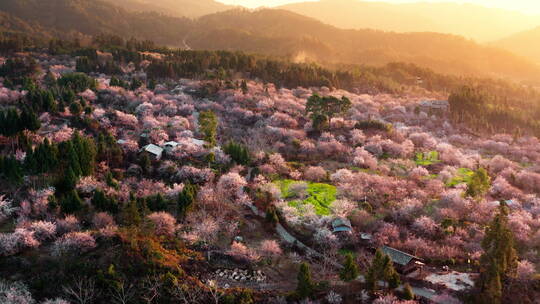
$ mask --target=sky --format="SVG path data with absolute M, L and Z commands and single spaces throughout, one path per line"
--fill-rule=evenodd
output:
M 398 3 L 415 2 L 448 2 L 471 3 L 491 7 L 495 7 L 519 11 L 528 14 L 540 14 L 540 0 L 461 0 L 457 1 L 447 0 L 383 0 L 382 2 Z M 295 2 L 314 1 L 312 0 L 218 0 L 218 1 L 229 4 L 240 5 L 247 7 L 254 8 L 262 6 L 266 6 L 268 7 L 281 5 Z

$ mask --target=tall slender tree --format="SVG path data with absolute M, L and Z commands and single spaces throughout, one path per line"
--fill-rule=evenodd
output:
M 200 113 L 199 120 L 199 127 L 200 131 L 203 135 L 206 142 L 206 145 L 210 148 L 214 147 L 217 143 L 217 135 L 218 119 L 216 115 L 213 111 L 209 110 Z
M 304 299 L 312 296 L 314 291 L 315 286 L 312 280 L 311 275 L 309 264 L 303 262 L 300 266 L 299 272 L 297 277 L 298 283 L 296 290 L 296 294 L 300 299 Z
M 515 276 L 517 267 L 517 254 L 514 245 L 514 236 L 508 224 L 508 208 L 504 202 L 501 202 L 498 213 L 487 228 L 482 244 L 484 252 L 480 259 L 480 268 L 479 286 L 481 290 L 479 298 L 479 302 L 484 303 L 501 303 L 503 280 L 506 278 Z

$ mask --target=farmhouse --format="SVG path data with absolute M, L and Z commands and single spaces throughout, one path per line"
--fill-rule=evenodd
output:
M 416 270 L 421 270 L 425 264 L 421 262 L 421 259 L 417 257 L 387 246 L 384 246 L 380 249 L 391 258 L 397 271 L 403 274 L 407 274 L 412 272 Z
M 178 145 L 181 145 L 177 142 L 173 141 L 169 141 L 169 142 L 164 143 L 163 148 L 169 153 L 175 149 Z
M 420 102 L 419 107 L 424 111 L 445 111 L 449 109 L 449 102 L 446 100 L 427 100 Z
M 341 233 L 345 232 L 346 233 L 350 233 L 352 230 L 352 226 L 349 220 L 345 218 L 340 217 L 338 218 L 337 218 L 332 221 L 332 225 L 333 233 Z
M 153 144 L 151 144 L 144 146 L 141 150 L 141 152 L 147 153 L 153 157 L 157 160 L 161 159 L 164 149 L 158 146 Z

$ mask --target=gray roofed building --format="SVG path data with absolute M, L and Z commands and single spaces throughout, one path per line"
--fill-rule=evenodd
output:
M 420 103 L 420 107 L 429 109 L 440 110 L 447 110 L 449 107 L 449 102 L 446 100 L 426 100 L 421 102 Z
M 333 220 L 332 223 L 333 232 L 335 233 L 340 232 L 351 232 L 352 230 L 352 226 L 350 222 L 347 218 L 341 218 L 341 217 Z
M 159 160 L 162 156 L 164 149 L 158 146 L 153 144 L 151 144 L 144 146 L 141 150 L 142 152 L 146 152 L 152 155 L 157 159 Z
M 384 246 L 380 249 L 387 255 L 388 255 L 395 265 L 398 271 L 404 273 L 408 273 L 425 265 L 422 263 L 420 258 L 417 257 L 391 247 Z

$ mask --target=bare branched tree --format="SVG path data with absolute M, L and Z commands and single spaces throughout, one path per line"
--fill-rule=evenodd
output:
M 122 283 L 117 287 L 111 288 L 110 291 L 111 300 L 116 304 L 127 304 L 132 302 L 130 301 L 134 298 L 135 294 L 135 291 L 133 285 L 131 284 Z
M 81 304 L 88 304 L 92 303 L 99 294 L 99 291 L 96 289 L 94 280 L 90 278 L 84 277 L 79 277 L 74 279 L 72 284 L 63 286 L 62 289 L 66 296 L 70 298 L 74 303 Z
M 210 296 L 212 300 L 215 304 L 219 304 L 219 299 L 221 298 L 221 294 L 217 283 L 215 280 L 209 280 L 207 283 L 207 284 L 209 291 Z
M 181 285 L 177 285 L 173 291 L 174 296 L 182 303 L 187 304 L 191 304 L 208 303 L 204 301 L 205 296 L 203 289 L 193 286 Z
M 157 299 L 160 293 L 160 291 L 163 285 L 162 281 L 159 276 L 155 275 L 144 278 L 142 285 L 143 293 L 142 297 L 146 302 L 147 303 L 153 303 L 153 301 Z

